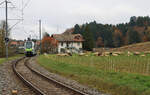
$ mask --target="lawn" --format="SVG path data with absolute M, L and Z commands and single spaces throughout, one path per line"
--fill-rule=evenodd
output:
M 1 64 L 6 61 L 5 58 L 0 58 L 0 64 Z
M 24 55 L 19 54 L 14 56 L 7 58 L 9 59 L 4 58 L 0 58 L 0 64 L 1 64 L 7 61 L 13 60 L 22 56 Z
M 74 55 L 71 57 L 62 57 L 54 55 L 46 55 L 48 56 L 41 55 L 43 56 L 39 56 L 37 60 L 39 64 L 47 69 L 52 72 L 55 73 L 65 76 L 65 77 L 73 79 L 83 84 L 93 88 L 97 88 L 100 91 L 107 92 L 105 93 L 110 93 L 113 95 L 150 95 L 150 69 L 149 59 L 150 55 L 146 56 L 147 57 L 135 56 L 126 56 L 124 55 L 116 57 L 113 56 L 109 57 L 97 57 L 92 55 L 86 56 L 82 56 Z

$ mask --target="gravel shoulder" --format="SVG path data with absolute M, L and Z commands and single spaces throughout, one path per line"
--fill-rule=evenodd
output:
M 14 73 L 12 69 L 12 61 L 8 61 L 10 62 L 6 62 L 2 64 L 0 64 L 0 95 L 12 95 L 12 90 L 16 90 L 18 91 L 18 95 L 35 95 L 34 92 L 33 92 L 26 86 L 21 82 L 19 78 L 17 78 L 17 77 Z

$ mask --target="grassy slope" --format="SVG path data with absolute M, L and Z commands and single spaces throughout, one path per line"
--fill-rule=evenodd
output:
M 0 64 L 1 64 L 6 60 L 4 58 L 0 58 Z
M 146 51 L 150 51 L 150 42 L 142 42 L 144 43 L 139 43 L 126 46 L 125 46 L 118 48 L 113 49 L 110 51 L 137 51 L 141 52 Z
M 91 56 L 87 57 L 80 57 L 76 56 L 70 57 L 58 57 L 54 55 L 49 55 L 51 56 L 41 56 L 37 59 L 41 66 L 42 66 L 49 70 L 49 71 L 60 74 L 64 76 L 75 80 L 83 84 L 87 85 L 91 87 L 94 87 L 102 91 L 110 93 L 114 95 L 150 95 L 150 76 L 146 76 L 138 74 L 127 73 L 123 72 L 115 72 L 112 70 L 109 71 L 102 68 L 101 62 L 104 62 L 104 59 L 106 62 L 107 58 L 106 57 L 100 58 L 92 58 L 93 62 L 94 63 L 90 64 L 92 62 L 91 60 Z M 119 63 L 122 61 L 123 62 L 124 60 L 120 60 Z M 99 62 L 99 64 L 97 63 L 95 62 Z M 124 57 L 122 58 L 124 59 Z M 134 59 L 133 57 L 132 59 Z
M 1 64 L 7 61 L 15 59 L 19 57 L 24 56 L 19 54 L 8 58 L 8 60 L 5 58 L 0 58 L 0 64 Z

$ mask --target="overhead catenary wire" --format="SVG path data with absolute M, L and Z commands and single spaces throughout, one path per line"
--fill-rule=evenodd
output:
M 24 13 L 24 10 L 28 5 L 31 0 L 29 0 L 24 4 L 23 0 L 22 1 L 22 10 L 21 8 L 22 15 L 22 19 L 23 19 Z M 24 25 L 23 20 L 22 21 L 22 27 L 23 31 L 27 34 L 31 34 L 30 32 L 28 33 L 26 32 L 28 31 L 25 31 L 24 27 L 23 23 Z
M 6 31 L 5 36 L 6 50 L 6 58 L 8 58 L 8 41 L 9 43 L 8 35 L 8 31 L 9 31 L 19 23 L 20 23 L 20 18 L 18 22 L 17 22 L 13 25 L 11 25 L 13 26 L 8 29 L 8 10 L 9 6 L 8 8 L 8 3 L 11 4 L 12 8 L 16 8 L 16 7 L 12 2 L 8 0 L 4 0 L 3 2 L 0 2 L 0 6 L 1 5 L 5 3 L 5 8 L 6 18 L 6 22 L 5 20 L 6 24 L 6 28 L 5 26 Z M 22 9 L 21 10 L 22 14 L 22 18 L 21 21 L 23 21 L 23 9 L 26 8 L 26 7 L 30 1 L 31 0 L 27 0 L 29 1 L 23 6 L 22 4 Z M 18 20 L 17 18 L 16 20 Z M 13 18 L 13 20 L 14 20 L 14 19 Z
M 12 5 L 10 6 L 14 6 L 11 8 L 16 8 L 16 7 L 12 2 L 8 2 Z
M 8 30 L 16 29 L 16 28 L 14 28 L 15 26 L 18 25 L 19 23 L 22 22 L 22 29 L 21 29 L 25 34 L 32 34 L 24 29 L 24 23 L 23 23 L 23 20 L 24 20 L 24 9 L 27 7 L 31 0 L 26 0 L 26 1 L 22 0 L 22 4 L 21 7 L 19 8 L 19 6 L 16 6 L 17 2 L 14 4 L 15 1 L 14 0 L 7 0 L 10 5 L 10 7 L 7 8 L 12 8 L 13 10 L 16 10 L 16 13 L 18 11 L 18 12 L 21 12 L 21 16 L 20 16 L 14 13 L 13 11 L 10 11 L 10 13 L 13 15 L 13 17 L 15 16 L 15 18 L 12 18 L 7 20 L 14 20 L 15 21 L 16 20 L 17 22 L 16 21 L 14 25 L 10 26 L 10 28 Z M 5 3 L 5 0 L 3 2 L 0 2 L 0 5 L 2 5 L 3 3 Z M 33 34 L 34 36 L 36 33 Z M 17 18 L 15 19 L 15 18 Z M 20 28 L 21 28 L 21 27 Z
M 9 19 L 7 20 L 18 20 L 20 21 L 17 21 L 14 25 L 11 26 L 12 28 L 16 26 L 16 25 L 20 23 L 17 23 L 21 21 L 19 20 L 23 21 L 22 20 L 24 19 L 23 18 L 24 17 L 21 17 L 17 15 L 17 17 L 22 19 Z M 7 4 L 8 3 L 10 3 L 12 7 L 7 7 L 10 8 L 16 9 L 20 11 L 12 2 L 7 0 Z M 6 1 L 4 1 L 0 3 L 1 4 L 5 3 Z M 15 15 L 17 14 L 14 14 L 12 11 L 11 14 Z
M 14 24 L 14 25 L 9 28 L 9 31 L 13 28 L 22 21 L 20 21 L 19 19 L 19 21 Z
M 4 1 L 0 3 L 0 5 L 4 4 L 6 2 Z
M 19 24 L 20 22 L 22 22 L 22 30 L 24 30 L 24 28 L 23 28 L 23 21 L 24 19 L 23 19 L 23 15 L 25 14 L 23 12 L 25 8 L 27 7 L 28 4 L 29 4 L 30 0 L 29 0 L 24 4 L 23 0 L 22 0 L 22 7 L 21 8 L 16 7 L 12 2 L 8 1 L 11 5 L 13 9 L 15 9 L 21 12 L 21 16 L 15 14 L 15 13 L 11 12 L 11 14 L 16 15 L 16 17 L 21 19 L 9 19 L 9 20 L 16 20 L 17 21 L 15 24 L 11 26 L 11 28 L 8 29 L 10 30 L 15 27 L 16 25 Z M 27 34 L 27 31 L 26 34 Z M 3 3 L 3 2 L 2 2 Z M 18 20 L 18 21 L 17 20 Z M 25 32 L 25 31 L 24 31 Z
M 28 0 L 23 7 L 23 10 L 26 8 L 31 0 Z

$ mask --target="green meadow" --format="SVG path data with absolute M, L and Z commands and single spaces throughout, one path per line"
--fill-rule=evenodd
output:
M 13 60 L 17 58 L 24 56 L 20 54 L 14 56 L 7 58 L 9 59 L 4 58 L 0 58 L 0 64 L 1 64 L 8 61 Z
M 146 57 L 136 56 L 125 56 L 127 55 L 114 56 L 104 57 L 94 56 L 91 54 L 88 56 L 79 56 L 77 55 L 62 57 L 55 55 L 42 55 L 37 58 L 38 63 L 45 68 L 51 72 L 59 74 L 66 77 L 77 81 L 82 84 L 89 86 L 87 87 L 95 88 L 102 92 L 107 93 L 109 93 L 113 95 L 150 95 L 150 66 L 149 61 L 150 55 L 144 56 Z
M 0 64 L 1 64 L 6 61 L 5 58 L 0 58 Z

